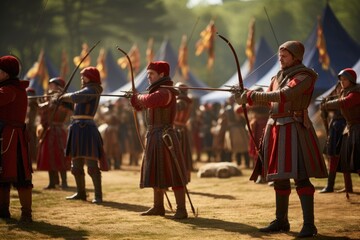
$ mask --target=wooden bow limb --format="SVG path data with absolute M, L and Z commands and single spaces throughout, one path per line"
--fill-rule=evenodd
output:
M 130 67 L 131 77 L 132 93 L 134 94 L 137 92 L 135 87 L 134 78 L 132 63 L 130 58 L 127 53 L 123 50 L 121 48 L 117 47 L 117 51 L 118 50 L 123 53 L 126 57 L 129 63 Z M 145 150 L 145 147 L 140 134 L 139 123 L 138 124 L 137 113 L 136 111 L 133 107 L 133 115 L 135 123 L 135 126 L 138 138 L 142 147 L 143 151 Z
M 242 78 L 239 61 L 236 53 L 235 50 L 230 42 L 226 38 L 221 35 L 217 33 L 218 36 L 227 43 L 231 50 L 235 59 L 238 75 L 239 87 L 240 91 L 244 91 L 243 79 Z M 250 124 L 248 117 L 247 111 L 246 104 L 242 104 L 243 111 L 246 122 L 250 136 L 254 142 L 255 144 L 255 138 L 251 129 Z M 258 146 L 255 145 L 256 150 L 259 151 Z
M 264 163 L 263 158 L 260 152 L 259 146 L 256 145 L 256 143 L 254 135 L 251 127 L 250 124 L 247 111 L 246 104 L 242 104 L 241 106 L 242 106 L 244 116 L 251 140 L 254 142 L 255 149 L 257 153 L 258 160 L 261 162 L 257 161 L 256 162 L 254 168 L 254 170 L 250 178 L 250 180 L 252 180 L 256 181 L 257 177 L 262 174 L 261 173 L 262 165 Z M 223 36 L 217 33 L 218 36 L 227 43 L 231 50 L 233 54 L 236 64 L 238 76 L 239 86 L 240 91 L 244 91 L 243 78 L 242 80 L 241 70 L 238 58 L 235 50 L 229 40 L 227 39 Z
M 65 94 L 71 83 L 74 77 L 76 72 L 79 68 L 82 63 L 89 55 L 93 50 L 100 42 L 99 40 L 89 51 L 81 60 L 74 70 L 73 71 L 71 75 L 64 88 L 58 96 L 57 94 L 57 98 L 55 102 L 55 106 L 50 116 L 49 121 L 50 125 L 53 122 L 55 115 L 60 105 L 61 101 L 60 102 L 60 97 Z M 45 131 L 43 131 L 43 133 L 39 138 L 39 139 L 43 139 L 44 137 Z
M 57 96 L 56 104 L 55 107 L 50 116 L 49 122 L 51 123 L 53 120 L 55 114 L 58 109 L 58 108 L 60 104 L 60 97 L 66 93 L 75 75 L 75 74 L 80 67 L 83 62 L 89 55 L 93 50 L 100 42 L 99 40 L 88 52 L 81 60 L 73 71 L 70 77 L 61 93 Z

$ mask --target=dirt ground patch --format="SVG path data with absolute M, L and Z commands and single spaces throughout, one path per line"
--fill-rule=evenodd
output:
M 33 176 L 34 189 L 33 194 L 33 214 L 34 222 L 30 225 L 24 225 L 17 223 L 20 216 L 20 206 L 16 190 L 12 189 L 11 194 L 11 209 L 12 219 L 7 221 L 0 220 L 0 239 L 153 239 L 294 239 L 302 226 L 302 213 L 299 199 L 294 188 L 290 196 L 289 219 L 292 230 L 288 233 L 269 234 L 259 233 L 258 228 L 265 226 L 274 219 L 275 207 L 274 189 L 266 184 L 256 184 L 248 180 L 252 170 L 242 169 L 243 175 L 226 179 L 210 178 L 198 178 L 195 171 L 192 175 L 192 179 L 188 187 L 193 205 L 198 212 L 198 216 L 194 218 L 188 200 L 187 205 L 189 219 L 177 221 L 171 219 L 172 213 L 168 210 L 165 217 L 141 217 L 139 213 L 148 209 L 152 204 L 152 189 L 139 189 L 139 167 L 124 166 L 121 170 L 103 172 L 103 185 L 104 203 L 96 206 L 90 202 L 93 197 L 93 187 L 90 177 L 86 175 L 86 183 L 89 196 L 87 202 L 79 201 L 66 201 L 65 197 L 75 193 L 75 184 L 73 176 L 68 172 L 69 189 L 43 190 L 48 182 L 47 172 L 36 171 Z M 323 194 L 315 193 L 315 221 L 319 233 L 316 239 L 360 239 L 360 180 L 357 174 L 352 176 L 355 193 L 350 194 L 350 200 L 346 199 L 345 194 L 335 193 Z M 311 179 L 318 192 L 326 183 L 326 179 Z M 342 175 L 338 174 L 335 187 L 339 189 L 344 186 Z M 170 189 L 167 193 L 174 208 L 175 206 L 174 193 Z

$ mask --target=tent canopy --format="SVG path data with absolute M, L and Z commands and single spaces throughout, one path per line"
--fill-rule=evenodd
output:
M 106 53 L 105 62 L 106 69 L 107 75 L 103 80 L 102 78 L 102 82 L 104 89 L 104 93 L 109 93 L 114 91 L 128 82 L 125 73 L 121 70 L 119 66 L 114 59 L 112 52 L 111 52 L 109 48 Z
M 241 67 L 241 73 L 243 77 L 244 88 L 249 88 L 255 85 L 259 78 L 260 78 L 270 70 L 277 60 L 277 58 L 271 48 L 263 37 L 261 37 L 259 42 L 256 45 L 255 49 L 256 55 L 256 59 L 254 65 L 254 70 L 249 73 L 249 64 L 247 60 Z M 223 103 L 231 96 L 230 92 L 219 91 L 215 91 L 201 97 L 201 103 L 211 103 L 218 102 Z M 228 88 L 239 84 L 238 79 L 238 73 L 236 72 L 227 82 L 223 84 L 220 88 Z
M 327 47 L 327 51 L 330 59 L 330 70 L 324 70 L 319 60 L 319 56 L 318 49 L 316 45 L 317 39 L 317 20 L 313 29 L 305 43 L 305 52 L 303 61 L 304 65 L 315 70 L 320 75 L 316 82 L 313 97 L 315 98 L 335 85 L 337 81 L 337 73 L 341 70 L 350 66 L 353 66 L 359 58 L 360 54 L 360 45 L 353 40 L 341 25 L 328 4 L 327 4 L 324 10 L 321 21 L 322 26 Z M 261 78 L 258 82 L 259 85 L 269 86 L 271 77 L 275 75 L 280 68 L 279 63 L 276 63 L 270 71 Z
M 178 57 L 176 53 L 172 47 L 168 39 L 165 39 L 155 57 L 155 61 L 167 61 L 170 66 L 170 76 L 174 82 L 182 82 L 191 87 L 207 87 L 207 85 L 199 80 L 189 71 L 189 75 L 187 81 L 178 70 Z M 137 91 L 142 92 L 146 91 L 146 90 L 149 85 L 147 78 L 147 71 L 146 66 L 134 79 Z M 121 94 L 125 91 L 131 91 L 131 82 L 128 83 L 117 89 L 112 92 L 112 94 Z M 189 93 L 194 97 L 199 97 L 207 93 L 206 91 L 194 90 L 189 90 Z M 110 97 L 102 97 L 101 102 L 115 101 Z

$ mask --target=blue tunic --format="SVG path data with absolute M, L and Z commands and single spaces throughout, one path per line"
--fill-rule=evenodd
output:
M 96 113 L 99 103 L 100 96 L 98 95 L 102 92 L 102 88 L 99 84 L 93 83 L 87 84 L 80 90 L 71 94 L 71 99 L 75 104 L 74 115 L 71 123 L 69 127 L 69 131 L 66 150 L 66 155 L 69 156 L 74 160 L 82 158 L 100 161 L 100 166 L 102 166 L 105 161 L 105 156 L 103 148 L 103 142 L 96 124 L 93 119 L 93 118 Z M 87 96 L 84 94 L 97 94 L 97 96 Z M 106 168 L 101 170 L 107 170 Z

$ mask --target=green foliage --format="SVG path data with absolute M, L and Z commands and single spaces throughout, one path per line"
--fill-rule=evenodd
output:
M 328 2 L 341 23 L 355 41 L 360 42 L 360 33 L 357 29 L 360 24 L 358 13 L 360 9 L 360 1 L 354 0 L 254 0 L 250 1 L 230 0 L 223 0 L 223 5 L 200 5 L 190 9 L 186 7 L 187 0 L 78 0 L 60 0 L 56 1 L 42 0 L 2 0 L 0 11 L 0 28 L 5 30 L 0 39 L 0 54 L 14 54 L 20 57 L 23 63 L 24 69 L 28 69 L 37 58 L 42 47 L 54 62 L 56 66 L 60 67 L 61 53 L 63 49 L 67 51 L 70 59 L 80 53 L 82 43 L 87 42 L 90 46 L 101 39 L 101 47 L 115 50 L 115 46 L 120 45 L 124 49 L 130 49 L 134 42 L 139 46 L 142 56 L 142 65 L 146 65 L 145 56 L 145 51 L 147 47 L 147 40 L 152 36 L 155 40 L 154 50 L 157 51 L 164 38 L 168 38 L 175 49 L 179 48 L 182 35 L 188 35 L 188 61 L 192 72 L 200 79 L 211 86 L 219 86 L 235 73 L 236 69 L 232 54 L 226 45 L 217 37 L 215 43 L 215 64 L 214 69 L 210 71 L 206 68 L 207 58 L 207 52 L 198 57 L 194 55 L 196 43 L 200 37 L 200 32 L 206 27 L 210 20 L 214 18 L 217 31 L 228 38 L 236 49 L 241 63 L 245 60 L 245 48 L 250 20 L 253 16 L 256 21 L 256 27 L 255 38 L 264 37 L 275 52 L 278 44 L 290 39 L 305 40 L 315 25 L 317 17 L 322 14 L 324 8 Z M 97 57 L 98 51 L 94 51 L 92 57 L 94 65 Z M 265 9 L 273 27 L 274 33 L 271 29 Z

